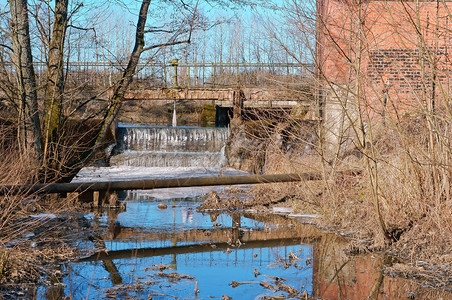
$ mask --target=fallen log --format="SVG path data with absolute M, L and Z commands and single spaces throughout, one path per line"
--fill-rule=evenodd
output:
M 55 193 L 89 192 L 98 191 L 138 190 L 147 190 L 167 188 L 184 187 L 209 186 L 234 185 L 253 184 L 291 182 L 323 179 L 321 172 L 311 172 L 309 173 L 300 173 L 282 174 L 260 175 L 226 176 L 218 177 L 201 177 L 181 178 L 159 179 L 128 180 L 116 181 L 94 182 L 66 183 L 37 184 L 31 185 L 8 185 L 0 186 L 0 195 L 19 194 L 32 194 L 36 193 L 40 194 Z M 361 173 L 358 169 L 339 172 L 339 173 L 355 175 Z
M 0 186 L 0 195 L 15 194 L 22 193 L 26 194 L 41 193 L 64 193 L 79 192 L 102 191 L 131 190 L 143 190 L 180 187 L 213 186 L 226 185 L 257 184 L 265 183 L 288 182 L 307 180 L 317 180 L 321 179 L 321 173 L 302 173 L 300 174 L 285 174 L 263 175 L 224 176 L 220 177 L 203 177 L 181 178 L 159 179 L 150 179 L 122 181 L 88 182 L 72 183 L 57 183 L 45 184 L 23 185 L 14 185 Z

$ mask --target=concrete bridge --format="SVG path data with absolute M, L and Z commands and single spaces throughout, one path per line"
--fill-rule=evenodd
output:
M 217 126 L 227 125 L 229 118 L 233 116 L 238 117 L 251 114 L 264 113 L 276 115 L 288 114 L 292 116 L 310 120 L 316 120 L 318 114 L 312 85 L 307 82 L 294 89 L 283 86 L 279 88 L 257 87 L 227 88 L 172 88 L 132 89 L 126 92 L 122 116 L 129 121 L 139 121 L 132 119 L 128 120 L 126 114 L 132 118 L 138 113 L 148 116 L 150 111 L 163 111 L 171 111 L 175 102 L 179 120 L 188 114 L 204 114 L 207 105 L 215 109 L 215 122 Z M 154 119 L 150 115 L 147 119 Z
M 184 122 L 191 123 L 198 116 L 209 119 L 208 114 L 214 115 L 216 126 L 226 126 L 231 116 L 255 115 L 257 111 L 275 116 L 280 115 L 300 116 L 305 119 L 313 120 L 318 118 L 318 109 L 315 103 L 311 66 L 299 64 L 182 64 L 173 62 L 170 66 L 146 66 L 154 71 L 143 72 L 147 67 L 140 68 L 140 72 L 147 74 L 156 74 L 156 68 L 164 71 L 164 77 L 157 79 L 148 75 L 138 74 L 129 90 L 125 95 L 125 102 L 120 117 L 125 121 L 137 122 L 140 114 L 147 120 L 154 120 L 159 118 L 149 112 L 153 111 L 165 118 L 169 122 L 174 102 L 178 113 L 178 119 Z M 206 106 L 208 111 L 210 106 L 210 112 L 206 112 Z
M 125 95 L 126 101 L 154 101 L 156 104 L 159 101 L 188 100 L 193 102 L 210 103 L 223 107 L 234 107 L 235 99 L 242 96 L 242 108 L 249 108 L 263 107 L 270 108 L 290 108 L 299 105 L 309 105 L 312 100 L 311 92 L 308 86 L 304 86 L 303 90 L 297 91 L 281 88 L 282 89 L 254 88 L 243 88 L 239 89 L 233 88 L 167 88 L 139 89 L 129 90 Z M 241 95 L 236 93 L 242 93 Z
M 315 119 L 317 109 L 315 105 L 312 76 L 313 66 L 308 64 L 290 63 L 181 63 L 174 59 L 166 63 L 153 63 L 139 64 L 131 86 L 126 94 L 122 112 L 119 117 L 121 121 L 131 122 L 155 123 L 159 125 L 169 125 L 175 101 L 180 125 L 200 124 L 201 114 L 206 114 L 206 105 L 214 108 L 216 117 L 244 114 L 257 110 L 271 111 L 276 113 L 297 111 L 309 119 Z M 66 88 L 73 91 L 80 103 L 93 96 L 98 96 L 100 91 L 108 90 L 121 75 L 126 64 L 106 62 L 67 62 L 66 67 Z M 35 66 L 38 85 L 45 84 L 47 69 L 46 64 L 37 62 Z M 86 111 L 97 111 L 109 97 L 107 92 L 86 106 Z M 1 99 L 7 95 L 0 95 Z

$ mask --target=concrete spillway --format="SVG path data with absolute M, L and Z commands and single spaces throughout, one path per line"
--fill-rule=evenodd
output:
M 118 154 L 111 158 L 110 163 L 113 166 L 134 166 L 157 167 L 220 167 L 226 163 L 224 155 L 224 147 L 229 135 L 229 128 L 181 127 L 160 127 L 152 126 L 120 124 L 117 129 L 118 143 Z

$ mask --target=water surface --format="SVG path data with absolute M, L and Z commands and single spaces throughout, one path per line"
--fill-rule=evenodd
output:
M 127 298 L 133 295 L 141 298 L 149 294 L 156 299 L 166 299 L 171 296 L 187 299 L 202 299 L 221 298 L 225 294 L 236 299 L 252 299 L 260 295 L 275 295 L 273 292 L 261 286 L 261 282 L 274 283 L 274 279 L 263 275 L 283 277 L 292 286 L 312 294 L 312 257 L 313 245 L 298 237 L 298 231 L 292 223 L 282 224 L 275 224 L 263 222 L 236 213 L 213 215 L 198 213 L 195 209 L 201 202 L 201 197 L 163 199 L 149 198 L 144 200 L 145 194 L 127 201 L 127 210 L 116 214 L 111 212 L 98 215 L 93 213 L 88 216 L 95 226 L 105 227 L 105 235 L 98 240 L 109 250 L 107 255 L 89 258 L 83 261 L 66 265 L 64 270 L 70 273 L 63 280 L 65 286 L 65 294 L 77 298 L 96 299 L 110 295 Z M 175 273 L 189 275 L 179 280 L 172 280 L 161 274 Z M 294 265 L 289 257 L 290 252 L 301 259 Z M 154 265 L 167 265 L 167 269 L 160 271 L 155 269 Z M 248 283 L 235 287 L 231 285 L 233 281 Z M 169 207 L 162 210 L 157 207 L 163 202 Z M 200 292 L 195 293 L 195 284 Z
M 233 197 L 242 196 L 226 187 L 197 187 L 165 189 L 146 191 L 124 191 L 119 193 L 120 200 L 126 204 L 126 208 L 121 210 L 94 211 L 86 215 L 92 226 L 102 232 L 90 242 L 105 250 L 93 256 L 61 266 L 63 276 L 51 280 L 63 283 L 40 291 L 38 298 L 59 299 L 67 295 L 74 299 L 198 299 L 221 299 L 223 295 L 238 299 L 262 299 L 266 297 L 290 296 L 284 286 L 295 289 L 299 296 L 304 293 L 323 299 L 448 299 L 450 294 L 427 289 L 411 281 L 383 276 L 382 269 L 393 262 L 385 256 L 375 254 L 351 257 L 344 254 L 349 242 L 341 238 L 321 232 L 309 225 L 304 225 L 289 217 L 242 212 L 222 212 L 209 214 L 197 212 L 196 208 L 202 203 L 204 195 L 214 189 L 221 194 Z M 247 173 L 224 167 L 224 145 L 229 133 L 228 129 L 196 128 L 171 128 L 124 124 L 119 126 L 119 142 L 116 155 L 111 159 L 112 167 L 83 169 L 73 181 L 80 182 L 216 176 L 229 175 L 243 175 Z M 249 186 L 238 186 L 246 191 Z

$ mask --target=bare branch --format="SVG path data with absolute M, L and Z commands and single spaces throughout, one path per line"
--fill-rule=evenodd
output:
M 80 8 L 84 6 L 83 2 L 82 4 L 81 2 L 70 14 L 68 17 L 68 20 L 71 20 L 72 17 Z
M 197 0 L 194 10 L 191 22 L 190 23 L 190 31 L 188 39 L 188 43 L 190 43 L 192 33 L 194 24 L 194 21 L 196 14 L 199 2 L 199 0 Z
M 158 48 L 164 47 L 177 45 L 179 44 L 190 43 L 190 42 L 189 38 L 188 40 L 178 41 L 171 42 L 159 44 L 144 48 L 143 51 L 146 51 Z
M 154 49 L 163 47 L 172 46 L 180 44 L 185 44 L 185 43 L 189 44 L 191 42 L 191 38 L 194 26 L 194 22 L 196 15 L 199 2 L 199 0 L 197 0 L 193 13 L 192 18 L 189 23 L 190 27 L 188 33 L 189 31 L 189 35 L 186 40 L 172 41 L 166 43 L 158 44 L 148 47 L 143 48 L 143 51 L 146 51 Z M 175 36 L 176 35 L 180 34 L 184 31 L 180 29 L 179 29 L 173 32 L 176 32 Z
M 95 32 L 95 28 L 93 27 L 85 28 L 77 26 L 70 24 L 69 23 L 68 27 L 73 28 L 79 30 L 85 31 L 89 31 L 91 30 Z
M 11 51 L 13 51 L 13 49 L 9 46 L 4 44 L 0 44 L 0 47 L 6 48 Z
M 143 32 L 146 33 L 174 33 L 178 31 L 179 30 L 175 30 L 161 29 L 149 29 Z M 154 28 L 156 28 L 155 26 Z

